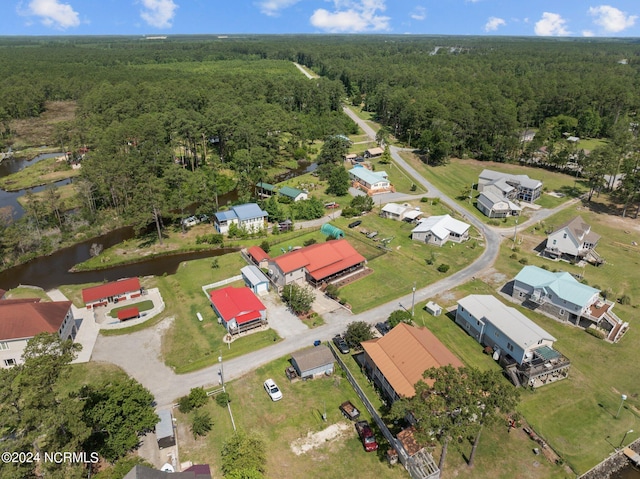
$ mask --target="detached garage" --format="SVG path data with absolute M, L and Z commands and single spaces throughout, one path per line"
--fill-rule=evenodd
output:
M 334 357 L 329 348 L 325 345 L 322 345 L 299 351 L 292 354 L 291 362 L 300 377 L 304 379 L 316 377 L 322 375 L 329 375 L 333 374 L 334 368 Z
M 252 265 L 241 268 L 241 273 L 246 286 L 252 290 L 254 294 L 261 295 L 267 294 L 269 290 L 269 280 L 257 266 Z
M 155 428 L 158 446 L 162 449 L 162 448 L 174 446 L 176 443 L 174 431 L 172 414 L 170 410 L 161 410 L 156 412 L 160 419 Z

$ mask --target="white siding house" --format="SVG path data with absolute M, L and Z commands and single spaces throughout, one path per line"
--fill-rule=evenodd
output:
M 413 240 L 420 241 L 430 244 L 441 246 L 450 241 L 460 243 L 469 239 L 469 231 L 470 225 L 451 217 L 447 213 L 446 215 L 434 216 L 421 220 L 415 228 L 411 231 Z

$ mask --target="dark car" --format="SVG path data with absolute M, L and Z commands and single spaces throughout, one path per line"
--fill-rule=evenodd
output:
M 333 341 L 338 350 L 343 354 L 347 354 L 351 351 L 350 350 L 346 342 L 341 336 L 338 335 L 333 338 Z
M 379 332 L 382 336 L 386 335 L 390 330 L 389 326 L 387 322 L 380 322 L 375 325 L 375 327 Z
M 354 228 L 360 225 L 362 222 L 361 220 L 358 220 L 354 221 L 347 226 L 350 228 Z

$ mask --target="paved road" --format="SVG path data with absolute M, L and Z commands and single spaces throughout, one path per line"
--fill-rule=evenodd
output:
M 217 384 L 220 380 L 218 364 L 189 374 L 177 375 L 163 363 L 161 356 L 162 334 L 173 323 L 171 317 L 160 323 L 157 327 L 124 336 L 98 338 L 92 359 L 111 362 L 120 366 L 139 381 L 153 393 L 159 406 L 166 405 L 174 402 L 176 398 L 188 393 L 192 387 Z M 351 321 L 365 321 L 371 324 L 386 320 L 392 311 L 398 310 L 398 304 L 409 305 L 413 299 L 411 291 L 405 296 L 358 315 L 339 309 L 324 315 L 326 324 L 318 328 L 291 332 L 284 340 L 269 347 L 226 361 L 222 352 L 225 381 L 237 378 L 263 365 L 305 347 L 311 346 L 316 339 L 326 340 L 343 331 Z M 486 241 L 486 249 L 478 260 L 457 273 L 415 292 L 415 302 L 421 302 L 454 288 L 492 265 L 498 254 L 501 236 L 471 215 L 423 178 L 399 156 L 397 148 L 391 147 L 391 154 L 395 161 L 429 192 L 429 197 L 436 197 L 453 209 L 459 212 L 480 231 Z M 346 113 L 355 120 L 370 137 L 375 138 L 375 131 L 346 108 Z

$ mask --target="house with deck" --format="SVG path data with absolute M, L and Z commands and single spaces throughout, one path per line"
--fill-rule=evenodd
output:
M 570 274 L 566 272 L 552 272 L 529 264 L 523 268 L 514 279 L 511 295 L 517 301 L 527 308 L 544 313 L 558 320 L 586 328 L 592 327 L 602 331 L 606 339 L 612 342 L 617 342 L 628 329 L 629 323 L 621 320 L 613 311 L 615 303 L 602 297 L 599 290 L 579 282 Z
M 382 337 L 362 342 L 364 353 L 363 363 L 365 372 L 381 390 L 386 398 L 392 403 L 403 397 L 413 397 L 415 393 L 414 385 L 423 378 L 423 374 L 428 368 L 450 365 L 456 368 L 463 366 L 462 362 L 452 353 L 426 328 L 418 328 L 401 322 L 388 333 Z
M 415 228 L 411 230 L 412 239 L 418 241 L 438 246 L 442 246 L 449 241 L 460 243 L 469 239 L 469 233 L 470 225 L 453 218 L 448 214 L 445 215 L 433 216 L 421 220 Z
M 604 260 L 594 251 L 601 236 L 591 230 L 591 226 L 584 221 L 579 215 L 561 226 L 550 234 L 547 239 L 545 247 L 543 251 L 543 255 L 552 259 L 562 259 L 573 262 L 577 262 L 583 259 L 596 264 L 601 264 Z
M 110 303 L 117 303 L 121 301 L 140 297 L 143 293 L 143 289 L 138 278 L 128 278 L 88 288 L 82 289 L 82 297 L 87 309 L 91 309 L 101 306 L 106 306 Z
M 256 203 L 248 203 L 246 204 L 233 206 L 228 210 L 216 212 L 214 216 L 214 225 L 219 234 L 227 234 L 231 225 L 233 224 L 237 225 L 237 228 L 249 232 L 256 232 L 265 228 L 267 224 L 268 213 L 260 208 Z
M 476 198 L 476 207 L 486 216 L 490 218 L 503 218 L 511 216 L 516 216 L 520 215 L 522 208 L 510 198 L 504 196 L 501 192 L 497 192 L 491 188 L 487 188 Z
M 75 340 L 77 329 L 70 301 L 41 302 L 40 298 L 26 298 L 22 299 L 0 299 L 0 367 L 8 368 L 20 363 L 24 351 L 28 341 L 38 334 L 43 333 L 57 334 L 62 340 Z
M 570 367 L 570 361 L 552 347 L 557 339 L 514 308 L 507 306 L 493 295 L 470 295 L 459 300 L 455 318 L 455 322 L 479 343 L 491 349 L 494 359 L 499 360 L 516 386 L 523 384 L 535 387 L 566 378 Z
M 495 171 L 494 170 L 484 169 L 479 176 L 477 189 L 481 193 L 486 189 L 496 192 L 498 195 L 511 200 L 516 200 L 532 203 L 541 196 L 543 185 L 541 181 L 529 178 L 527 175 L 517 175 Z
M 212 308 L 229 333 L 234 334 L 238 334 L 267 324 L 266 306 L 259 300 L 252 290 L 247 287 L 238 287 L 228 286 L 223 288 L 210 291 L 209 296 Z
M 312 245 L 288 252 L 282 255 L 269 260 L 269 274 L 272 282 L 280 289 L 289 284 L 307 282 L 315 287 L 336 280 L 365 268 L 366 259 L 351 246 L 346 239 L 338 239 Z
M 391 192 L 395 191 L 388 179 L 388 174 L 384 171 L 372 171 L 364 167 L 356 166 L 348 171 L 352 184 L 354 188 L 362 190 L 370 196 L 380 193 Z

